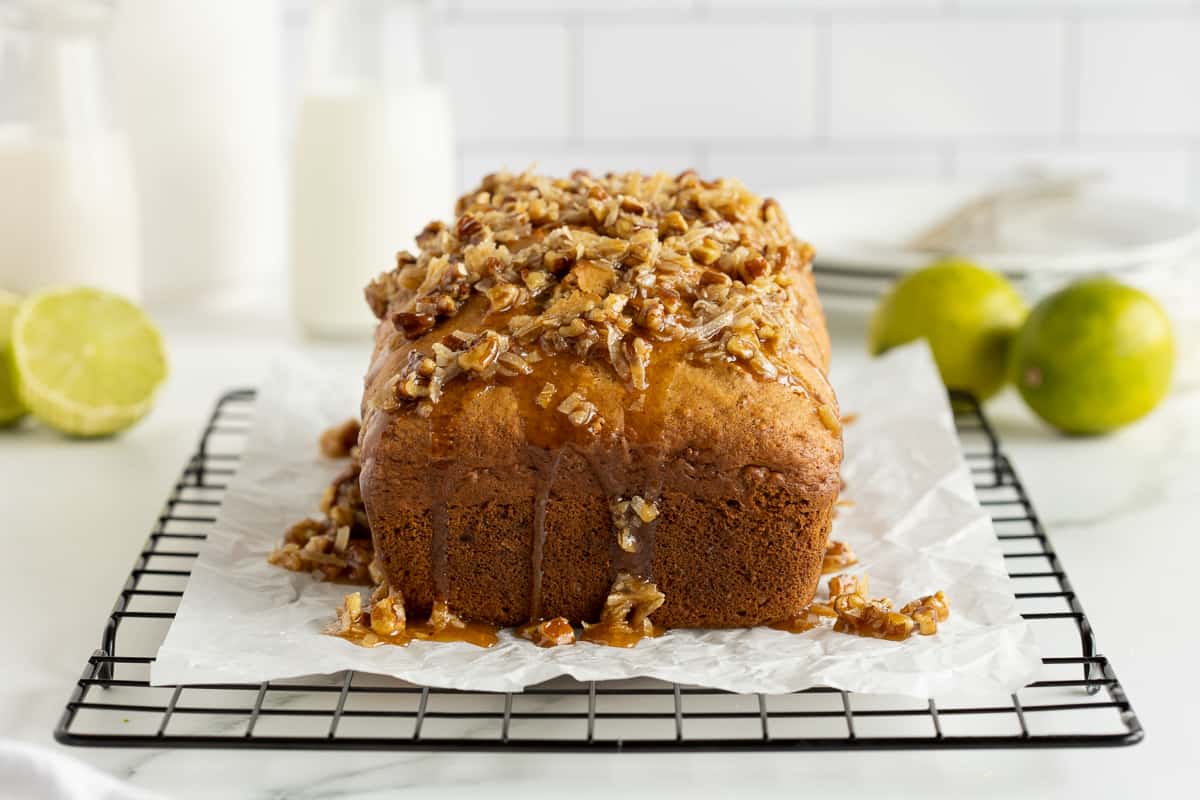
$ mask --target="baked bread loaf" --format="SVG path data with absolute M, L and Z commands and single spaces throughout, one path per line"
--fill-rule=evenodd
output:
M 432 222 L 417 238 L 420 254 L 398 253 L 396 269 L 379 276 L 365 292 L 379 323 L 363 401 L 361 493 L 382 572 L 412 617 L 428 614 L 437 600 L 465 619 L 505 626 L 561 616 L 572 622 L 597 620 L 617 580 L 653 582 L 666 598 L 653 619 L 661 627 L 747 627 L 797 614 L 809 604 L 817 586 L 839 482 L 841 427 L 835 395 L 826 378 L 830 344 L 810 271 L 811 248 L 794 238 L 777 203 L 756 197 L 735 181 L 627 173 L 595 177 L 577 171 L 566 179 L 495 173 L 458 201 L 454 223 Z

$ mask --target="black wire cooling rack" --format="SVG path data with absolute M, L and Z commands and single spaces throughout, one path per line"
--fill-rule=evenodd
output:
M 1108 660 L 1097 652 L 1093 630 L 1014 470 L 978 405 L 968 397 L 955 397 L 956 423 L 981 502 L 990 510 L 1024 618 L 1032 623 L 1045 657 L 1039 679 L 1013 695 L 952 697 L 923 700 L 816 688 L 785 695 L 741 695 L 650 680 L 583 682 L 562 678 L 513 694 L 456 691 L 424 687 L 361 672 L 250 684 L 151 687 L 148 672 L 182 595 L 200 542 L 205 539 L 253 418 L 255 392 L 241 389 L 222 396 L 118 598 L 103 632 L 101 647 L 88 659 L 54 734 L 59 743 L 85 746 L 130 747 L 482 750 L 503 751 L 717 751 L 1073 747 L 1132 745 L 1142 739 L 1144 732 Z

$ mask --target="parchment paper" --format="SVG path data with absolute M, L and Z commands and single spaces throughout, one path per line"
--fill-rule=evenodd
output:
M 495 648 L 416 641 L 407 646 L 365 649 L 323 634 L 347 588 L 269 566 L 265 559 L 287 526 L 314 512 L 320 492 L 342 465 L 318 455 L 315 441 L 323 429 L 357 411 L 360 382 L 337 379 L 297 359 L 278 362 L 260 387 L 254 426 L 212 532 L 198 558 L 175 619 L 150 672 L 153 684 L 251 682 L 355 669 L 437 687 L 511 692 L 565 674 L 584 681 L 646 677 L 741 692 L 781 693 L 821 684 L 857 692 L 913 695 L 1014 691 L 1032 679 L 1039 662 L 1033 633 L 1020 618 L 990 519 L 977 502 L 946 398 L 927 348 L 921 344 L 891 351 L 838 388 L 843 412 L 859 415 L 845 430 L 844 496 L 855 504 L 840 509 L 832 537 L 850 542 L 861 562 L 849 570 L 869 572 L 872 596 L 888 596 L 899 604 L 941 588 L 949 598 L 952 615 L 935 636 L 914 636 L 903 643 L 866 639 L 822 629 L 796 634 L 762 628 L 735 630 L 675 630 L 626 650 L 589 644 L 541 649 L 504 631 Z

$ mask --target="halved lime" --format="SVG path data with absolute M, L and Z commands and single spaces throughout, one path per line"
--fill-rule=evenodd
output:
M 168 373 L 161 335 L 142 310 L 124 298 L 92 288 L 62 287 L 47 289 L 24 300 L 13 323 L 13 350 L 20 378 L 20 395 L 35 417 L 60 431 L 77 436 L 101 436 L 115 433 L 137 422 L 150 410 L 156 392 Z
M 12 324 L 21 299 L 0 289 L 0 426 L 12 424 L 25 415 L 28 410 L 20 398 L 18 390 L 18 377 L 12 355 L 11 338 Z

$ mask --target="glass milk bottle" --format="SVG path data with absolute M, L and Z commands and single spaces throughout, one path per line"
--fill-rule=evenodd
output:
M 366 335 L 375 322 L 363 298 L 363 288 L 376 274 L 392 268 L 396 251 L 414 248 L 413 238 L 432 219 L 447 219 L 453 214 L 454 152 L 448 99 L 443 89 L 431 81 L 423 58 L 426 29 L 424 4 L 394 0 L 364 3 L 353 0 L 321 0 L 314 5 L 308 33 L 306 83 L 298 110 L 292 160 L 291 259 L 293 312 L 307 333 L 327 336 Z
M 9 3 L 0 9 L 0 288 L 23 294 L 54 284 L 86 284 L 135 298 L 139 295 L 139 229 L 132 171 L 125 138 L 112 122 L 101 41 L 111 15 L 112 3 L 98 0 L 59 0 L 51 3 L 30 0 Z

